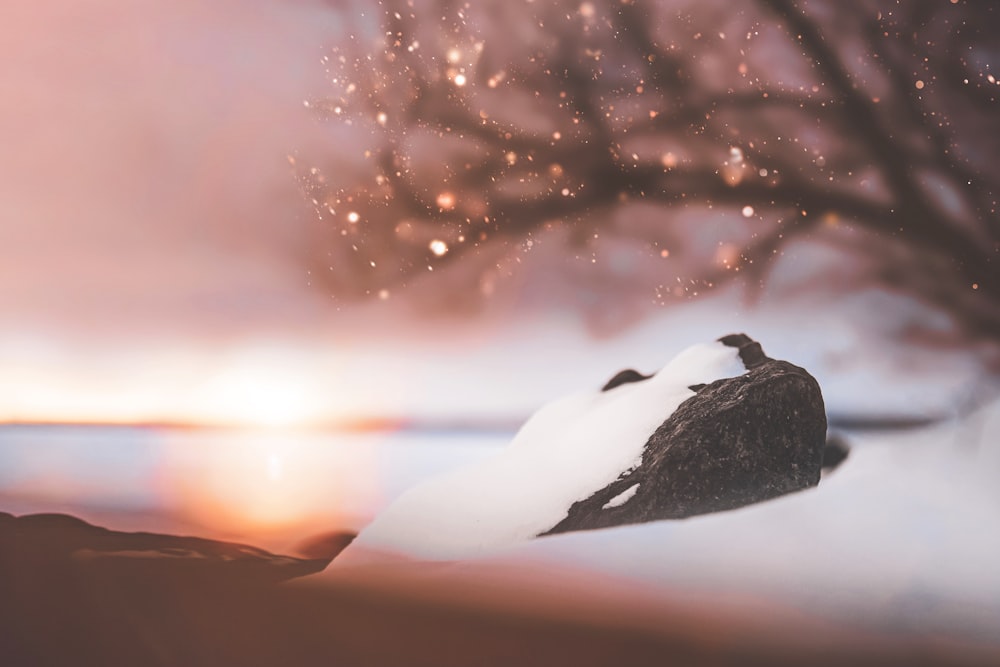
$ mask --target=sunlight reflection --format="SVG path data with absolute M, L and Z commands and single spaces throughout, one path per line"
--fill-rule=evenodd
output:
M 302 432 L 291 429 L 211 429 L 60 425 L 0 425 L 0 510 L 16 513 L 66 512 L 111 528 L 190 534 L 241 541 L 277 550 L 288 549 L 306 536 L 335 531 L 357 531 L 403 491 L 423 479 L 482 459 L 506 444 L 510 434 L 455 431 L 416 432 L 407 430 Z
M 160 489 L 166 500 L 184 515 L 208 526 L 250 531 L 275 529 L 306 525 L 348 527 L 367 520 L 380 498 L 380 476 L 374 451 L 375 441 L 349 435 L 338 436 L 335 443 L 327 436 L 291 433 L 245 431 L 236 433 L 205 433 L 199 435 L 197 446 L 172 447 L 167 450 L 160 468 Z

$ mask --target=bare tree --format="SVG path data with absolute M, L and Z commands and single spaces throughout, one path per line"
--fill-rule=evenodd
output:
M 437 2 L 383 0 L 375 14 L 344 9 L 356 22 L 351 38 L 333 49 L 328 59 L 335 93 L 312 104 L 353 136 L 351 155 L 300 169 L 301 178 L 320 215 L 321 240 L 315 246 L 316 273 L 339 296 L 373 296 L 421 281 L 441 280 L 439 289 L 451 295 L 489 291 L 483 277 L 506 255 L 557 234 L 578 250 L 603 235 L 630 240 L 638 262 L 669 259 L 643 272 L 649 292 L 662 302 L 736 279 L 757 290 L 788 246 L 802 239 L 840 249 L 852 260 L 822 278 L 842 289 L 875 284 L 915 297 L 947 314 L 949 325 L 920 327 L 909 333 L 935 343 L 1000 339 L 1000 216 L 997 212 L 1000 87 L 991 66 L 999 62 L 1000 10 L 988 1 L 917 2 L 760 0 L 736 5 L 714 0 L 663 2 L 636 0 Z M 460 264 L 464 279 L 441 279 L 441 269 Z

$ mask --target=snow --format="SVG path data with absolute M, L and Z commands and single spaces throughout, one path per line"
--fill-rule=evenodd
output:
M 612 498 L 602 506 L 602 509 L 608 509 L 620 506 L 624 504 L 635 495 L 639 487 L 638 483 L 631 486 L 622 492 Z
M 526 422 L 507 447 L 486 460 L 430 480 L 407 491 L 375 519 L 334 563 L 342 565 L 370 559 L 375 554 L 391 554 L 429 560 L 448 560 L 466 558 L 533 538 L 558 523 L 573 503 L 604 487 L 639 462 L 645 443 L 659 425 L 685 400 L 695 393 L 688 387 L 745 373 L 737 349 L 715 342 L 692 346 L 675 357 L 661 371 L 648 380 L 621 385 L 607 392 L 589 391 L 575 394 L 544 406 Z
M 478 563 L 501 561 L 556 569 L 574 567 L 639 583 L 665 592 L 687 589 L 727 596 L 753 595 L 849 622 L 892 630 L 940 633 L 979 641 L 1000 642 L 1000 533 L 1000 488 L 994 483 L 1000 471 L 1000 405 L 999 401 L 973 416 L 922 430 L 853 436 L 851 456 L 817 487 L 732 511 L 691 518 L 548 536 L 492 554 Z
M 539 515 L 549 505 L 563 511 L 568 502 L 562 480 L 534 473 L 529 450 L 565 447 L 567 440 L 545 441 L 544 436 L 586 429 L 590 421 L 578 411 L 601 402 L 593 392 L 548 405 L 531 420 L 508 448 L 468 470 L 489 482 L 460 496 L 454 482 L 430 482 L 420 495 L 437 496 L 438 506 L 401 503 L 414 511 L 387 522 L 398 509 L 389 510 L 359 537 L 359 544 L 392 549 L 416 558 L 463 558 L 449 567 L 487 577 L 491 571 L 579 571 L 595 577 L 641 584 L 644 590 L 667 597 L 688 592 L 730 599 L 755 599 L 864 627 L 1000 644 L 1000 516 L 1000 437 L 1000 400 L 974 413 L 927 428 L 884 432 L 843 432 L 852 450 L 847 460 L 814 488 L 735 510 L 674 521 L 655 522 L 527 539 L 538 527 L 487 542 L 488 531 L 435 515 L 421 516 L 417 508 L 449 514 L 473 509 L 498 529 L 520 517 L 536 517 L 528 504 L 513 508 L 522 487 L 537 502 Z M 516 461 L 523 465 L 521 481 L 486 474 L 497 462 Z M 456 525 L 462 530 L 452 543 L 443 538 L 441 526 Z M 627 396 L 650 381 L 614 389 L 609 396 Z M 391 534 L 392 523 L 399 529 L 409 519 L 416 523 L 410 535 Z M 558 471 L 576 479 L 576 472 L 564 464 Z M 895 391 L 897 384 L 887 384 L 877 391 Z M 444 479 L 470 479 L 463 472 Z M 580 442 L 581 453 L 594 442 Z M 860 402 L 866 392 L 854 389 Z

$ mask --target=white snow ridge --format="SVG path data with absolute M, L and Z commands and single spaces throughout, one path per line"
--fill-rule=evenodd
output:
M 367 561 L 374 554 L 393 555 L 428 560 L 456 560 L 533 538 L 563 520 L 571 505 L 616 480 L 620 474 L 638 463 L 647 440 L 682 402 L 695 394 L 688 387 L 745 373 L 737 349 L 715 342 L 688 347 L 649 380 L 621 385 L 605 392 L 587 391 L 546 404 L 525 423 L 508 446 L 490 459 L 427 481 L 408 490 L 375 519 L 335 561 L 335 565 Z M 621 504 L 637 489 L 633 486 L 610 502 Z

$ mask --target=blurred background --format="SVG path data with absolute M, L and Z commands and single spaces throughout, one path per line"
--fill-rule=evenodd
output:
M 821 380 L 833 423 L 889 424 L 961 415 L 995 396 L 1000 322 L 997 95 L 999 10 L 989 1 L 906 3 L 761 0 L 747 3 L 675 0 L 436 2 L 322 0 L 48 2 L 8 7 L 0 38 L 0 410 L 7 499 L 35 497 L 33 507 L 73 507 L 88 487 L 109 507 L 108 489 L 128 489 L 112 462 L 130 471 L 146 510 L 166 502 L 148 488 L 203 488 L 183 505 L 241 507 L 266 484 L 277 485 L 256 516 L 283 522 L 329 500 L 331 482 L 316 471 L 316 430 L 437 433 L 451 463 L 463 458 L 455 432 L 497 445 L 542 401 L 600 384 L 626 365 L 650 373 L 689 344 L 744 330 L 772 355 L 803 365 Z M 40 430 L 31 424 L 160 425 L 229 427 L 269 440 L 256 448 L 195 430 L 166 466 L 163 429 L 118 430 L 127 446 L 100 431 Z M 351 448 L 337 499 L 384 497 L 386 481 L 350 488 L 358 469 L 415 470 L 419 463 L 375 446 Z M 213 509 L 217 526 L 233 518 Z

